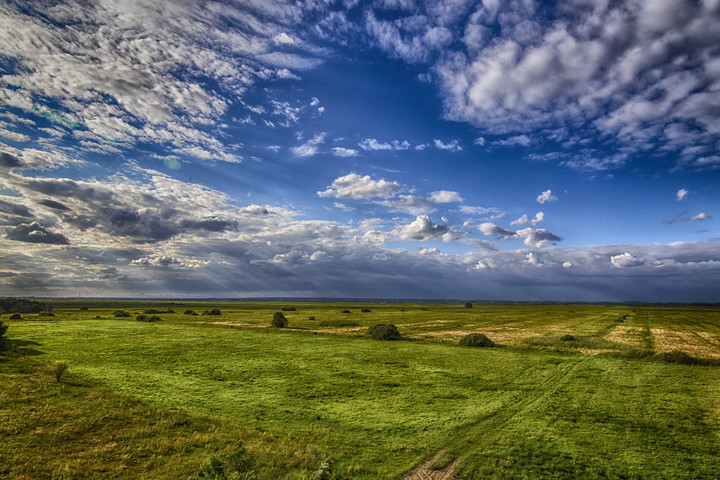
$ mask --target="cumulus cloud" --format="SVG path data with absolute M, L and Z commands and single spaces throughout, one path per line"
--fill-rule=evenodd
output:
M 677 191 L 676 198 L 677 201 L 681 201 L 685 199 L 689 194 L 689 191 L 684 188 Z
M 643 265 L 644 263 L 642 260 L 630 253 L 626 252 L 621 254 L 610 256 L 610 262 L 614 267 L 621 268 L 626 268 L 637 267 Z
M 491 236 L 496 235 L 505 238 L 515 237 L 516 232 L 510 231 L 503 228 L 493 223 L 489 222 L 485 222 L 478 226 L 478 230 L 487 236 Z
M 377 180 L 373 180 L 369 175 L 363 176 L 353 173 L 335 179 L 327 190 L 316 193 L 321 197 L 349 198 L 356 199 L 372 198 L 375 197 L 385 198 L 397 195 L 404 190 L 397 182 L 390 182 L 383 179 Z
M 533 219 L 528 218 L 527 214 L 524 214 L 519 218 L 509 223 L 512 226 L 518 226 L 527 225 L 536 226 L 544 220 L 544 212 L 538 211 Z
M 553 201 L 557 201 L 559 199 L 554 195 L 553 195 L 551 190 L 547 190 L 539 194 L 536 199 L 537 201 L 538 202 L 542 204 Z
M 50 231 L 42 225 L 36 222 L 33 222 L 28 224 L 24 223 L 13 228 L 7 233 L 6 238 L 11 240 L 23 242 L 48 244 L 65 245 L 69 243 L 68 239 L 64 235 Z
M 425 241 L 437 238 L 448 232 L 449 228 L 447 225 L 438 224 L 434 224 L 427 215 L 420 215 L 411 223 L 403 227 L 398 234 L 400 238 L 408 240 L 416 240 Z
M 540 248 L 549 243 L 553 244 L 562 240 L 562 238 L 544 229 L 537 229 L 528 228 L 516 231 L 516 236 L 523 239 L 524 244 L 530 247 Z

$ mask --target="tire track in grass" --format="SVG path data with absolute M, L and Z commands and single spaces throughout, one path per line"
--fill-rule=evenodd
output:
M 477 421 L 460 427 L 458 433 L 462 433 L 455 442 L 448 444 L 446 448 L 439 451 L 403 478 L 403 480 L 448 480 L 457 478 L 456 471 L 461 466 L 467 453 L 471 450 L 477 451 L 481 445 L 490 446 L 496 443 L 504 434 L 504 429 L 519 417 L 530 411 L 538 409 L 548 398 L 552 396 L 565 384 L 569 381 L 573 373 L 589 357 L 579 356 L 570 359 L 558 366 L 556 370 L 540 383 L 532 388 L 535 394 L 528 394 L 523 398 Z M 438 461 L 443 458 L 454 458 L 444 467 L 438 468 Z M 497 432 L 492 435 L 487 432 Z

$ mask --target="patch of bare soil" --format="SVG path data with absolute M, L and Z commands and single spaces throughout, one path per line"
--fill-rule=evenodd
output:
M 403 480 L 449 480 L 457 478 L 454 473 L 458 460 L 458 458 L 446 467 L 442 469 L 432 469 L 433 466 L 444 452 L 445 451 L 440 451 L 435 455 L 403 478 Z

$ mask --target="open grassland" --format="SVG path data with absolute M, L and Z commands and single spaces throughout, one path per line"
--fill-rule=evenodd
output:
M 709 364 L 720 358 L 720 309 L 709 306 L 476 305 L 465 309 L 462 304 L 247 302 L 55 302 L 54 317 L 26 314 L 23 320 L 6 320 L 17 351 L 0 356 L 0 478 L 35 479 L 106 478 L 187 479 L 213 456 L 221 458 L 242 441 L 257 479 L 308 479 L 326 458 L 332 461 L 333 478 L 386 479 L 429 478 L 436 472 L 461 478 L 716 478 L 720 467 L 720 367 L 664 363 L 657 353 L 681 351 Z M 394 322 L 407 341 L 378 342 L 364 336 L 369 325 Z M 457 346 L 458 338 L 472 332 L 485 333 L 501 347 L 476 349 Z M 49 374 L 50 364 L 67 361 L 70 374 L 59 383 Z M 270 329 L 272 314 L 284 307 L 291 329 Z M 137 322 L 135 316 L 153 309 L 163 322 Z M 116 310 L 128 311 L 130 318 L 114 318 Z M 201 315 L 217 307 L 222 315 Z M 430 459 L 423 471 L 413 470 Z

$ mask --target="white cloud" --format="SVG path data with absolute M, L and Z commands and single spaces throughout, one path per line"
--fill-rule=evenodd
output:
M 553 244 L 562 240 L 562 238 L 544 229 L 537 229 L 528 228 L 516 231 L 516 236 L 523 239 L 524 244 L 530 247 L 540 248 L 549 243 Z
M 463 202 L 463 199 L 459 193 L 454 191 L 441 190 L 439 191 L 432 192 L 428 198 L 428 200 L 434 203 L 442 203 Z
M 525 147 L 529 146 L 533 142 L 528 136 L 523 134 L 523 135 L 512 136 L 504 139 L 493 142 L 493 145 L 502 146 L 506 146 L 510 147 L 519 145 Z
M 477 227 L 480 232 L 487 236 L 497 235 L 503 238 L 510 238 L 515 236 L 516 232 L 509 231 L 490 222 L 486 222 L 481 224 Z
M 472 215 L 483 215 L 492 214 L 496 215 L 496 214 L 500 213 L 500 210 L 494 207 L 487 207 L 475 206 L 461 205 L 458 210 L 462 213 Z
M 702 212 L 698 214 L 690 217 L 689 218 L 690 221 L 699 221 L 706 220 L 712 218 L 711 216 L 703 212 Z
M 329 197 L 359 199 L 379 197 L 386 198 L 395 196 L 404 190 L 397 182 L 390 182 L 383 179 L 377 180 L 373 180 L 369 175 L 362 176 L 352 173 L 341 177 L 336 178 L 328 189 L 317 193 L 319 197 Z
M 0 127 L 0 136 L 13 141 L 18 142 L 27 142 L 31 139 L 28 135 L 19 133 L 5 129 Z
M 326 132 L 322 132 L 317 134 L 303 144 L 297 147 L 294 147 L 291 149 L 294 154 L 299 157 L 307 157 L 316 155 L 318 152 L 318 146 L 325 142 Z
M 443 150 L 448 150 L 452 152 L 458 152 L 463 150 L 459 143 L 459 140 L 455 139 L 448 143 L 447 144 L 438 139 L 434 139 L 434 144 L 436 148 Z
M 341 147 L 334 147 L 333 149 L 332 147 L 333 155 L 340 157 L 353 157 L 358 155 L 359 153 L 357 150 L 353 149 L 349 149 Z
M 683 188 L 683 189 L 678 190 L 677 194 L 676 195 L 676 199 L 677 201 L 681 201 L 685 199 L 688 196 L 689 192 L 689 191 Z
M 380 142 L 373 138 L 364 138 L 359 144 L 360 147 L 365 150 L 406 150 L 410 148 L 409 142 L 405 141 L 394 140 L 388 143 L 384 142 Z
M 437 224 L 433 224 L 429 217 L 426 215 L 418 215 L 416 220 L 402 228 L 398 234 L 400 238 L 408 240 L 416 240 L 425 241 L 437 238 L 448 232 L 449 228 L 447 225 Z
M 566 261 L 562 263 L 562 267 L 565 268 L 569 268 L 573 267 L 573 263 L 569 261 Z
M 527 225 L 536 226 L 544 220 L 544 212 L 538 211 L 533 219 L 528 218 L 527 214 L 524 214 L 519 218 L 509 223 L 512 226 L 518 226 Z
M 610 262 L 614 267 L 621 268 L 628 268 L 641 266 L 645 263 L 637 257 L 628 252 L 624 252 L 624 253 L 616 255 L 610 257 Z
M 484 146 L 486 142 L 486 139 L 483 137 L 478 137 L 474 139 L 474 144 L 481 146 Z
M 559 199 L 554 195 L 553 195 L 551 190 L 546 190 L 539 194 L 536 199 L 539 203 L 543 204 L 547 202 L 556 201 Z
M 273 37 L 273 39 L 274 43 L 280 45 L 290 45 L 295 44 L 295 41 L 291 36 L 284 32 L 282 32 Z

